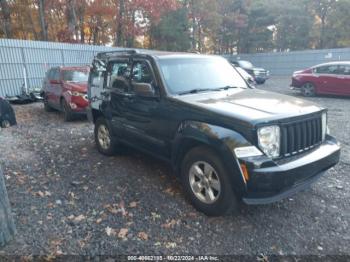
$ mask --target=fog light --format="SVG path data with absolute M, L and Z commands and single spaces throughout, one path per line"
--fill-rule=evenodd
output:
M 69 103 L 71 108 L 74 109 L 78 108 L 77 107 L 77 105 L 76 104 L 71 102 L 72 103 Z
M 243 174 L 245 180 L 247 181 L 249 180 L 249 176 L 247 168 L 245 164 L 240 164 L 241 170 Z

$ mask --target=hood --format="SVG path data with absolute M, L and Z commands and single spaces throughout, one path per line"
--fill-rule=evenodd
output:
M 64 83 L 66 88 L 72 91 L 80 92 L 83 93 L 87 93 L 87 82 L 66 82 Z
M 197 94 L 175 97 L 184 102 L 189 103 L 195 106 L 204 108 L 217 113 L 254 124 L 260 122 L 283 119 L 317 112 L 323 109 L 311 102 L 297 98 L 257 89 L 242 89 L 239 88 L 226 91 Z
M 253 66 L 252 70 L 261 71 L 266 71 L 264 68 L 254 67 Z

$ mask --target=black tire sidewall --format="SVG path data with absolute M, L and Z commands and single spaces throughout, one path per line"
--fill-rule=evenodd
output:
M 100 117 L 96 120 L 94 130 L 95 143 L 97 148 L 99 152 L 105 155 L 110 156 L 114 155 L 116 152 L 117 140 L 113 134 L 111 129 L 110 125 L 106 119 L 102 117 Z M 107 149 L 102 148 L 99 142 L 98 137 L 98 130 L 101 125 L 104 125 L 108 129 L 110 137 L 110 147 Z
M 181 170 L 181 178 L 183 186 L 188 197 L 192 204 L 200 211 L 204 213 L 209 216 L 218 216 L 223 215 L 236 210 L 237 206 L 237 201 L 233 191 L 231 182 L 228 176 L 228 173 L 224 165 L 218 156 L 215 152 L 205 147 L 197 147 L 188 152 L 185 157 L 182 163 Z M 189 170 L 193 163 L 198 161 L 204 161 L 208 163 L 215 169 L 220 180 L 221 188 L 219 199 L 212 204 L 208 204 L 204 203 L 197 198 L 192 191 L 191 187 L 189 183 Z
M 61 102 L 61 106 L 64 116 L 64 120 L 67 122 L 72 120 L 73 118 L 73 114 L 69 107 L 69 106 L 66 100 L 64 99 L 62 99 Z
M 46 95 L 44 92 L 43 99 L 44 107 L 45 111 L 49 112 L 53 111 L 53 110 L 48 103 L 48 100 Z

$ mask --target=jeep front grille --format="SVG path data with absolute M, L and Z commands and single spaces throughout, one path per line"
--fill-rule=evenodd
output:
M 318 145 L 322 142 L 322 123 L 321 116 L 309 119 L 281 125 L 281 156 L 289 156 L 297 154 L 313 148 Z

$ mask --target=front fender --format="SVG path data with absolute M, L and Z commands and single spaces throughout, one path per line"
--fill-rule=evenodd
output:
M 208 146 L 218 153 L 230 174 L 231 183 L 236 193 L 240 194 L 240 195 L 244 193 L 246 189 L 246 184 L 241 171 L 238 160 L 235 157 L 233 152 L 236 147 L 251 146 L 250 142 L 246 140 L 243 136 L 236 131 L 218 126 L 196 121 L 184 121 L 179 126 L 173 143 L 172 160 L 175 170 L 179 171 L 183 157 L 191 147 L 186 146 L 188 143 L 196 145 L 196 143 L 203 144 Z

